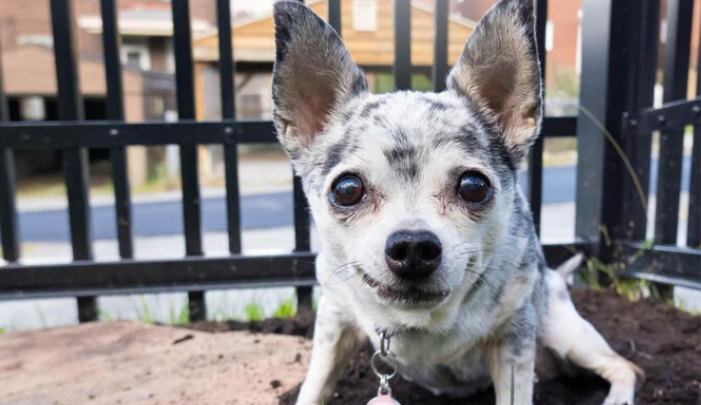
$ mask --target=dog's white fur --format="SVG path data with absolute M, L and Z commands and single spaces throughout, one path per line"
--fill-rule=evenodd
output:
M 546 269 L 527 203 L 516 181 L 520 162 L 537 136 L 542 115 L 540 74 L 533 31 L 533 5 L 531 0 L 502 0 L 488 13 L 467 44 L 463 56 L 448 78 L 449 90 L 438 94 L 403 92 L 381 95 L 370 94 L 364 77 L 333 30 L 307 8 L 295 2 L 278 2 L 275 8 L 277 55 L 273 84 L 274 116 L 279 136 L 302 180 L 323 244 L 317 260 L 317 276 L 323 290 L 318 312 L 310 370 L 298 397 L 298 405 L 318 404 L 330 398 L 341 369 L 367 337 L 377 348 L 379 328 L 393 333 L 392 350 L 401 366 L 403 376 L 438 394 L 464 396 L 494 386 L 498 405 L 511 404 L 512 387 L 517 405 L 532 404 L 537 346 L 556 359 L 597 373 L 613 384 L 605 404 L 632 405 L 636 383 L 642 381 L 642 371 L 613 351 L 597 331 L 575 311 L 562 274 Z M 429 230 L 437 236 L 443 247 L 439 269 L 420 285 L 406 283 L 387 270 L 384 241 L 397 230 Z M 492 199 L 479 206 L 468 206 L 457 197 L 456 184 L 464 172 L 479 172 L 488 179 L 493 191 Z M 363 180 L 367 194 L 357 206 L 340 210 L 328 198 L 336 179 L 350 172 Z M 571 272 L 582 258 L 578 256 L 561 267 L 561 273 Z M 412 295 L 387 298 L 386 291 L 410 291 Z

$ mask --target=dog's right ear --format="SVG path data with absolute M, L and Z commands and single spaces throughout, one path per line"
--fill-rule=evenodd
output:
M 535 33 L 535 17 L 534 0 L 500 0 L 484 16 L 467 42 L 461 58 L 452 70 L 448 79 L 448 88 L 467 98 L 482 111 L 484 116 L 498 125 L 501 140 L 515 162 L 520 162 L 539 134 L 542 115 L 542 88 Z
M 280 141 L 293 158 L 311 144 L 328 122 L 330 114 L 341 107 L 353 96 L 367 91 L 367 84 L 364 74 L 355 64 L 337 33 L 324 21 L 306 6 L 295 1 L 280 1 L 275 4 L 274 10 L 276 49 L 276 59 L 273 76 L 273 97 L 274 105 L 273 114 Z

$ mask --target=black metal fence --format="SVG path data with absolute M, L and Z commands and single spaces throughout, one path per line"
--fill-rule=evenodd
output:
M 237 157 L 238 144 L 276 142 L 272 122 L 236 120 L 235 114 L 230 11 L 230 0 L 216 0 L 218 15 L 222 118 L 219 122 L 195 122 L 192 50 L 190 32 L 189 0 L 172 0 L 179 122 L 125 124 L 115 0 L 101 0 L 107 95 L 107 122 L 83 122 L 77 78 L 71 0 L 50 0 L 58 89 L 59 122 L 43 123 L 10 123 L 0 77 L 0 192 L 0 225 L 5 266 L 0 267 L 0 300 L 64 296 L 77 297 L 80 321 L 97 319 L 96 295 L 176 291 L 188 291 L 191 320 L 205 318 L 204 291 L 223 288 L 297 286 L 299 306 L 310 307 L 314 273 L 314 255 L 310 250 L 310 219 L 299 179 L 294 180 L 294 209 L 295 251 L 274 256 L 242 256 Z M 579 117 L 545 118 L 542 135 L 529 159 L 529 189 L 531 203 L 538 230 L 542 205 L 543 138 L 577 135 L 579 156 L 575 245 L 545 245 L 546 255 L 553 264 L 582 249 L 618 261 L 626 274 L 662 283 L 701 287 L 701 251 L 675 246 L 679 202 L 681 149 L 684 124 L 701 125 L 701 100 L 672 102 L 685 96 L 693 0 L 667 0 L 670 16 L 665 75 L 665 106 L 651 110 L 656 65 L 660 0 L 584 0 L 581 111 Z M 186 257 L 178 260 L 134 260 L 131 209 L 125 146 L 179 145 Z M 21 263 L 15 199 L 14 151 L 20 149 L 52 149 L 61 151 L 68 196 L 73 263 L 29 266 Z M 230 256 L 216 258 L 203 256 L 197 147 L 204 144 L 224 145 L 227 217 Z M 90 226 L 87 149 L 110 148 L 120 260 L 112 262 L 94 262 Z M 651 155 L 651 131 L 662 130 L 655 247 L 638 250 L 645 238 L 646 212 L 638 204 L 636 189 L 613 145 L 595 122 L 602 122 L 627 154 L 646 191 Z M 394 78 L 397 89 L 409 89 L 411 80 L 410 1 L 395 0 L 395 53 Z M 447 54 L 448 0 L 436 0 L 433 81 L 436 90 L 443 90 L 448 69 Z M 688 247 L 698 247 L 701 242 L 701 142 L 694 143 Z M 537 0 L 539 49 L 544 49 L 548 1 Z M 340 32 L 341 0 L 328 0 L 329 23 Z M 601 229 L 606 229 L 610 238 L 601 238 Z M 545 67 L 545 52 L 540 52 L 541 64 Z M 627 259 L 637 252 L 634 263 Z
M 690 74 L 696 73 L 697 95 L 701 95 L 698 64 L 690 70 L 690 57 L 692 53 L 692 23 L 695 15 L 698 21 L 700 10 L 694 10 L 694 0 L 617 0 L 602 2 L 584 0 L 582 67 L 580 103 L 582 108 L 577 125 L 578 141 L 578 180 L 576 228 L 578 237 L 590 244 L 603 256 L 617 263 L 617 269 L 621 274 L 645 279 L 662 284 L 701 288 L 701 127 L 701 99 L 686 100 Z M 693 150 L 691 158 L 689 199 L 688 210 L 686 241 L 678 241 L 685 129 L 693 124 Z M 653 134 L 657 130 L 659 150 L 653 237 L 647 241 L 649 208 L 646 201 L 650 188 Z M 660 60 L 663 74 L 663 105 L 653 108 L 656 80 Z M 659 48 L 664 48 L 664 59 L 658 57 Z M 607 128 L 608 134 L 599 127 L 600 122 Z M 659 28 L 666 28 L 664 39 Z

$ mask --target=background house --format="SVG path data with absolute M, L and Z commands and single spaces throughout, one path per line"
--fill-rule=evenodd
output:
M 121 56 L 124 67 L 125 119 L 129 122 L 160 120 L 175 114 L 174 52 L 172 41 L 172 18 L 170 1 L 156 0 L 120 0 L 118 17 L 121 40 Z M 2 54 L 5 89 L 9 103 L 11 120 L 57 120 L 56 99 L 56 80 L 49 0 L 32 0 L 30 8 L 25 0 L 3 0 L 0 4 L 0 47 Z M 85 120 L 105 119 L 105 95 L 106 89 L 102 51 L 100 2 L 95 0 L 73 0 L 80 89 L 84 100 Z M 34 174 L 49 174 L 60 172 L 60 152 L 19 151 L 17 155 L 17 165 L 20 178 Z M 136 148 L 129 148 L 130 176 L 133 185 L 143 184 L 165 155 L 156 148 Z M 209 0 L 191 0 L 193 36 L 202 35 L 212 31 L 216 18 L 214 1 Z M 98 162 L 108 157 L 107 151 L 90 150 L 91 162 Z

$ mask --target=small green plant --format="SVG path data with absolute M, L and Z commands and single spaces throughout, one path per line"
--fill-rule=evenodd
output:
M 144 323 L 151 324 L 155 322 L 148 304 L 143 296 L 139 296 L 138 302 L 134 303 L 136 315 L 138 320 Z
M 621 277 L 614 264 L 606 264 L 596 257 L 592 257 L 587 260 L 587 272 L 583 274 L 583 281 L 593 289 L 601 289 L 597 275 L 598 271 L 604 274 L 611 280 L 611 285 L 618 294 L 625 296 L 632 301 L 649 296 L 658 299 L 662 298 L 662 294 L 654 283 L 641 279 L 632 279 Z M 647 196 L 640 179 L 624 150 L 604 124 L 597 119 L 591 111 L 580 105 L 579 110 L 596 125 L 614 149 L 624 165 L 634 184 L 642 210 L 647 213 L 648 209 Z M 653 241 L 646 241 L 641 248 L 637 250 L 633 256 L 627 260 L 627 265 L 631 265 L 647 251 L 653 247 Z M 608 230 L 605 226 L 601 226 L 600 231 L 603 240 L 607 247 L 612 247 L 612 241 Z
M 115 318 L 114 316 L 103 309 L 99 309 L 98 312 L 100 320 L 108 322 L 111 322 L 118 318 L 119 317 Z
M 244 309 L 246 316 L 246 320 L 249 322 L 256 321 L 260 321 L 265 319 L 263 308 L 259 304 L 255 303 L 249 303 Z
M 273 317 L 278 318 L 282 318 L 286 319 L 295 317 L 297 313 L 296 306 L 293 299 L 290 298 L 282 302 L 282 303 L 276 310 L 273 315 Z
M 168 323 L 171 325 L 185 325 L 189 324 L 189 306 L 186 302 L 180 309 L 177 313 L 171 304 L 169 311 Z
M 4 328 L 0 328 L 0 335 L 5 334 L 6 332 L 6 328 L 2 327 Z
M 611 286 L 618 294 L 626 297 L 630 300 L 635 301 L 648 296 L 658 299 L 662 297 L 662 295 L 655 284 L 643 279 L 634 279 L 622 277 L 616 269 L 615 265 L 604 263 L 596 257 L 592 257 L 587 260 L 586 265 L 587 271 L 582 274 L 582 281 L 591 288 L 598 290 L 602 289 L 597 277 L 599 272 L 606 275 L 611 284 Z M 642 256 L 646 251 L 651 249 L 653 245 L 652 241 L 646 241 L 640 249 L 629 259 L 628 264 L 632 264 L 636 260 Z M 610 243 L 608 233 L 605 228 L 601 231 L 606 244 Z

